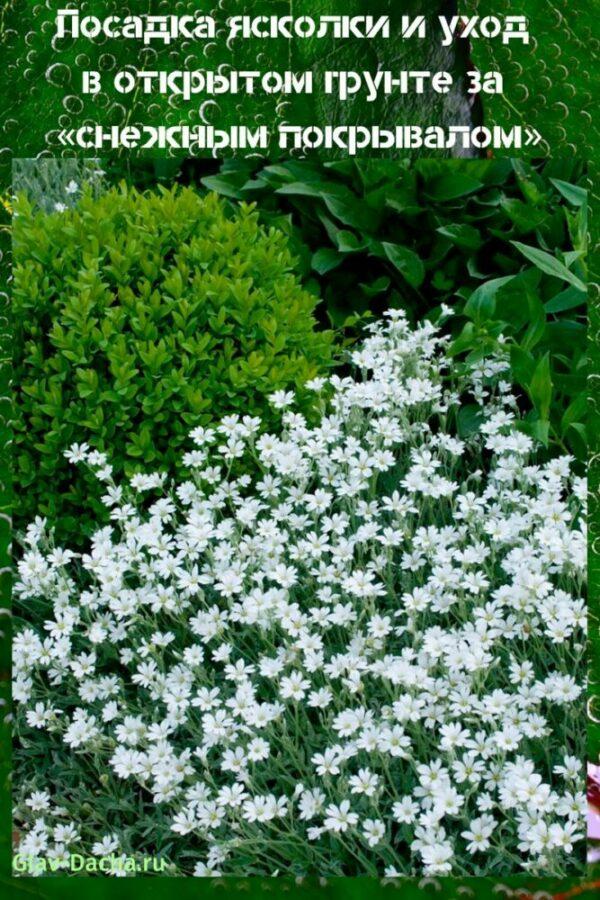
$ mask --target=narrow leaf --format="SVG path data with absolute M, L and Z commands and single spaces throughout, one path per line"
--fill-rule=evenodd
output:
M 582 291 L 586 292 L 586 287 L 584 283 L 562 263 L 557 260 L 554 256 L 538 248 L 529 246 L 516 241 L 511 241 L 512 245 L 516 247 L 526 258 L 542 271 L 547 274 L 567 282 Z

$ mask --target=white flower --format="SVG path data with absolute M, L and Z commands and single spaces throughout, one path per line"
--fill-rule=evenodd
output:
M 363 833 L 368 843 L 369 847 L 375 847 L 381 842 L 385 835 L 385 824 L 380 820 L 367 819 L 363 821 Z
M 34 791 L 25 801 L 27 806 L 34 811 L 43 811 L 48 809 L 50 804 L 50 796 L 48 792 L 44 791 Z
M 490 843 L 489 839 L 495 829 L 497 824 L 493 816 L 486 814 L 471 821 L 468 830 L 463 831 L 461 835 L 467 842 L 467 848 L 470 854 L 485 851 L 490 847 Z
M 66 459 L 73 464 L 85 461 L 86 460 L 90 449 L 88 444 L 84 443 L 79 444 L 75 443 L 63 453 Z
M 357 774 L 349 778 L 349 783 L 351 788 L 351 792 L 355 794 L 363 794 L 370 797 L 374 794 L 379 783 L 379 779 L 377 775 L 371 772 L 367 769 L 360 769 Z
M 288 391 L 278 390 L 270 395 L 269 399 L 274 408 L 279 409 L 284 409 L 289 406 L 294 402 L 294 394 Z
M 451 872 L 452 866 L 451 864 L 454 854 L 452 847 L 447 843 L 440 843 L 423 847 L 420 852 L 425 866 L 426 872 L 433 874 L 443 875 Z
M 93 843 L 91 849 L 92 854 L 96 856 L 107 856 L 118 851 L 120 845 L 117 835 L 113 834 L 105 834 L 100 840 Z
M 348 800 L 343 800 L 339 805 L 331 804 L 326 808 L 325 813 L 324 827 L 328 830 L 337 833 L 341 833 L 346 832 L 348 828 L 357 824 L 358 820 L 358 815 L 350 810 L 350 804 Z

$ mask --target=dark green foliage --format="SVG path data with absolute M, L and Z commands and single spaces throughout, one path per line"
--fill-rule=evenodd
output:
M 512 377 L 522 390 L 522 402 L 529 411 L 524 428 L 550 446 L 569 450 L 582 459 L 585 453 L 585 402 L 587 194 L 580 185 L 582 165 L 565 160 L 532 165 L 517 160 L 439 161 L 430 159 L 413 162 L 382 160 L 317 163 L 296 161 L 260 166 L 248 161 L 226 161 L 218 174 L 201 178 L 203 184 L 231 198 L 256 200 L 265 221 L 290 212 L 306 275 L 318 282 L 333 324 L 340 325 L 350 313 L 379 312 L 388 305 L 405 307 L 414 318 L 437 315 L 443 302 L 453 308 L 453 351 L 459 361 L 475 362 L 496 348 L 498 335 L 504 334 L 511 357 Z
M 159 190 L 145 194 L 121 186 L 96 199 L 87 195 L 75 209 L 51 215 L 36 212 L 20 197 L 14 222 L 15 424 L 14 466 L 18 524 L 37 514 L 48 514 L 66 528 L 69 514 L 76 517 L 78 532 L 98 488 L 64 459 L 63 452 L 73 441 L 84 441 L 107 452 L 116 469 L 174 468 L 192 428 L 231 413 L 270 415 L 266 398 L 273 390 L 297 386 L 332 364 L 332 333 L 315 330 L 314 310 L 318 297 L 301 288 L 284 232 L 260 225 L 253 209 L 243 204 L 234 210 L 214 194 L 203 196 L 190 189 Z

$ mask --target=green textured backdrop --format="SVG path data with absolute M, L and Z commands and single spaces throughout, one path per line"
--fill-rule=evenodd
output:
M 455 14 L 457 0 L 404 0 L 401 6 L 392 0 L 213 0 L 206 4 L 185 0 L 174 4 L 157 0 L 153 2 L 84 0 L 78 4 L 82 16 L 136 13 L 176 13 L 182 16 L 199 9 L 215 18 L 218 30 L 215 41 L 177 41 L 168 46 L 155 41 L 147 48 L 132 40 L 119 41 L 54 38 L 55 11 L 65 5 L 61 0 L 44 3 L 27 0 L 5 1 L 0 18 L 0 36 L 5 48 L 5 77 L 11 81 L 11 90 L 0 95 L 0 161 L 18 147 L 20 156 L 36 155 L 43 146 L 58 155 L 62 152 L 57 137 L 59 130 L 92 121 L 103 125 L 148 124 L 213 124 L 219 127 L 237 123 L 277 125 L 283 122 L 323 125 L 331 121 L 367 124 L 375 122 L 418 124 L 470 124 L 479 109 L 468 101 L 462 77 L 468 66 L 468 44 L 460 40 L 444 48 L 439 41 L 385 39 L 379 36 L 369 40 L 335 41 L 331 38 L 226 40 L 225 19 L 236 14 L 303 15 L 341 14 L 374 16 L 392 14 L 392 28 L 400 28 L 399 14 L 425 14 L 433 25 L 436 14 Z M 221 96 L 203 103 L 140 93 L 118 94 L 111 83 L 115 73 L 131 62 L 136 51 L 138 67 L 155 70 L 234 68 L 238 70 L 293 71 L 358 68 L 363 69 L 422 69 L 451 71 L 456 81 L 448 94 L 396 95 L 372 103 L 356 97 L 343 104 L 316 91 L 314 96 L 245 95 Z M 80 96 L 82 69 L 98 70 L 102 76 L 102 90 L 97 96 Z

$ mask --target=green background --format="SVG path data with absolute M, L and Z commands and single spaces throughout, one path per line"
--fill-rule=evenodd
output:
M 200 4 L 194 0 L 182 0 L 178 3 L 85 0 L 77 5 L 81 13 L 100 16 L 151 13 L 184 15 L 199 10 L 214 17 L 218 34 L 214 41 L 175 41 L 169 45 L 154 40 L 148 48 L 133 40 L 53 38 L 55 11 L 66 4 L 52 0 L 47 3 L 14 0 L 5 4 L 0 26 L 6 52 L 5 77 L 11 81 L 11 90 L 0 96 L 0 118 L 3 122 L 0 157 L 17 147 L 20 156 L 36 155 L 44 145 L 59 156 L 61 149 L 57 136 L 61 128 L 71 129 L 91 120 L 104 126 L 200 124 L 225 126 L 233 123 L 277 127 L 281 122 L 323 125 L 330 122 L 370 124 L 401 121 L 407 124 L 469 124 L 480 116 L 479 106 L 470 103 L 461 80 L 468 67 L 468 42 L 459 40 L 446 47 L 441 46 L 435 15 L 456 13 L 457 0 L 405 0 L 400 4 L 387 0 L 221 0 Z M 349 69 L 418 69 L 451 71 L 456 80 L 448 94 L 426 93 L 420 97 L 396 94 L 371 104 L 358 95 L 344 102 L 321 92 L 318 77 L 314 95 L 267 95 L 259 91 L 254 94 L 219 95 L 201 104 L 199 99 L 167 98 L 158 94 L 145 95 L 137 89 L 128 94 L 119 94 L 112 83 L 116 72 L 130 64 L 135 53 L 137 66 L 148 70 L 217 69 L 221 66 L 238 70 L 315 71 Z M 426 14 L 436 40 L 382 38 L 336 41 L 330 36 L 319 38 L 228 40 L 224 21 L 230 16 L 242 14 L 301 17 L 343 13 L 352 16 L 393 14 L 391 33 L 400 28 L 399 15 Z M 101 72 L 102 88 L 98 95 L 81 97 L 81 71 L 87 69 Z

